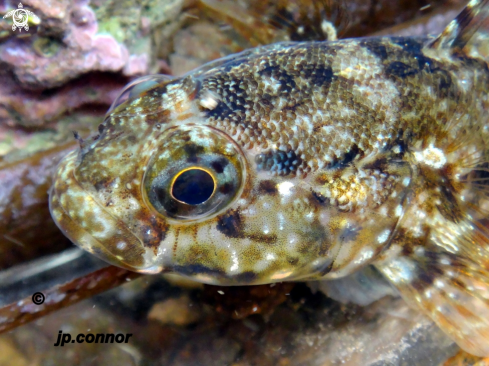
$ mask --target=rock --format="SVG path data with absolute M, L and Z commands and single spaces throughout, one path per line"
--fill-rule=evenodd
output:
M 115 96 L 115 91 L 120 89 L 130 78 L 157 71 L 159 64 L 157 58 L 159 47 L 155 47 L 152 40 L 154 31 L 176 20 L 184 0 L 159 0 L 145 1 L 142 7 L 139 1 L 126 1 L 124 5 L 110 0 L 101 0 L 90 3 L 84 0 L 52 0 L 48 2 L 35 0 L 25 1 L 25 6 L 40 18 L 40 24 L 25 33 L 3 30 L 0 34 L 4 39 L 0 46 L 0 119 L 10 125 L 41 126 L 67 112 L 75 108 L 92 103 L 94 99 L 100 104 L 110 105 Z M 101 72 L 113 79 L 104 85 L 91 76 Z M 92 98 L 88 95 L 87 90 L 93 90 Z M 25 108 L 25 100 L 33 108 Z
M 185 326 L 194 323 L 200 319 L 202 315 L 200 309 L 196 306 L 194 306 L 188 296 L 184 295 L 178 298 L 169 299 L 165 301 L 154 304 L 147 316 L 149 320 L 156 320 L 164 324 L 172 324 L 178 326 Z
M 212 286 L 197 290 L 177 289 L 162 282 L 161 276 L 147 276 L 110 291 L 93 301 L 86 301 L 0 336 L 0 344 L 13 339 L 13 353 L 28 348 L 30 359 L 38 359 L 40 364 L 50 364 L 61 361 L 72 365 L 83 354 L 84 359 L 91 359 L 94 366 L 106 364 L 109 356 L 120 361 L 119 365 L 133 365 L 130 355 L 136 355 L 139 364 L 164 365 L 234 365 L 239 366 L 258 365 L 262 366 L 289 365 L 322 366 L 343 364 L 351 366 L 412 365 L 427 366 L 440 365 L 458 352 L 458 347 L 426 317 L 407 306 L 402 299 L 388 296 L 368 306 L 344 305 L 328 298 L 320 292 L 313 293 L 304 283 L 289 284 L 276 291 L 263 291 L 264 286 L 243 287 L 235 291 Z M 129 333 L 133 335 L 129 343 L 123 347 L 107 344 L 96 345 L 70 344 L 61 347 L 53 347 L 59 329 L 74 335 L 81 333 Z M 266 311 L 237 318 L 232 313 L 221 309 L 240 308 L 250 298 L 261 306 L 268 306 Z M 283 290 L 288 290 L 285 302 L 277 302 L 276 297 Z M 451 361 L 466 360 L 476 362 L 480 360 L 465 355 Z M 207 292 L 223 291 L 210 301 Z M 446 366 L 472 364 L 468 363 L 447 363 Z M 155 296 L 159 287 L 167 289 Z M 199 316 L 192 315 L 194 305 Z M 258 299 L 265 305 L 260 305 Z

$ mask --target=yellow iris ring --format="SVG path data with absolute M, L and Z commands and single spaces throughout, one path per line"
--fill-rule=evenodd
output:
M 210 199 L 211 199 L 215 192 L 217 187 L 217 183 L 215 178 L 211 171 L 208 170 L 201 167 L 189 167 L 184 169 L 174 176 L 174 177 L 171 182 L 170 187 L 170 193 L 172 198 L 177 201 L 183 204 L 191 206 L 196 206 L 187 203 L 183 201 L 177 199 L 173 194 L 173 188 L 174 184 L 178 178 L 179 177 L 184 173 L 191 170 L 199 170 L 203 171 L 209 175 L 212 178 L 213 182 L 213 190 L 210 196 L 204 201 L 199 204 L 202 204 L 206 202 Z

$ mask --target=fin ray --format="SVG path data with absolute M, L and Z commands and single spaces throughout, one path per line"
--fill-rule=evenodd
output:
M 400 255 L 394 258 L 377 263 L 377 267 L 398 289 L 406 301 L 419 307 L 462 348 L 469 353 L 480 356 L 489 356 L 489 234 L 487 228 L 478 222 L 474 222 L 467 214 L 462 222 L 442 225 L 432 231 L 425 246 L 406 256 Z
M 486 49 L 489 41 L 489 0 L 471 0 L 467 6 L 462 11 L 445 29 L 440 35 L 427 45 L 428 48 L 439 49 L 450 49 L 452 53 L 468 53 L 472 51 L 466 48 L 476 49 L 483 52 L 483 58 L 488 56 L 482 49 Z M 481 46 L 481 41 L 486 44 L 486 47 Z M 476 39 L 480 36 L 484 37 L 481 39 Z M 471 44 L 469 48 L 469 43 Z

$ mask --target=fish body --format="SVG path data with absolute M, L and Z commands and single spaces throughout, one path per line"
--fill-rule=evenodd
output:
M 472 1 L 459 17 L 437 38 L 384 37 L 321 42 L 281 43 L 254 49 L 213 62 L 178 79 L 153 77 L 131 87 L 109 112 L 96 137 L 83 142 L 79 150 L 68 155 L 59 165 L 51 194 L 51 212 L 57 224 L 74 243 L 115 265 L 146 273 L 172 271 L 206 283 L 225 285 L 250 285 L 294 280 L 329 279 L 345 276 L 373 263 L 399 290 L 406 300 L 421 308 L 464 349 L 473 354 L 489 357 L 489 273 L 488 190 L 489 132 L 487 128 L 489 75 L 484 28 L 489 1 Z

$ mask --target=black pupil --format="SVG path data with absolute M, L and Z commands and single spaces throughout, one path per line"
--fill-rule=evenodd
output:
M 198 205 L 208 200 L 211 196 L 214 190 L 214 181 L 210 174 L 205 171 L 198 169 L 190 169 L 179 175 L 175 181 L 172 188 L 172 193 L 173 197 L 180 201 L 190 205 Z

